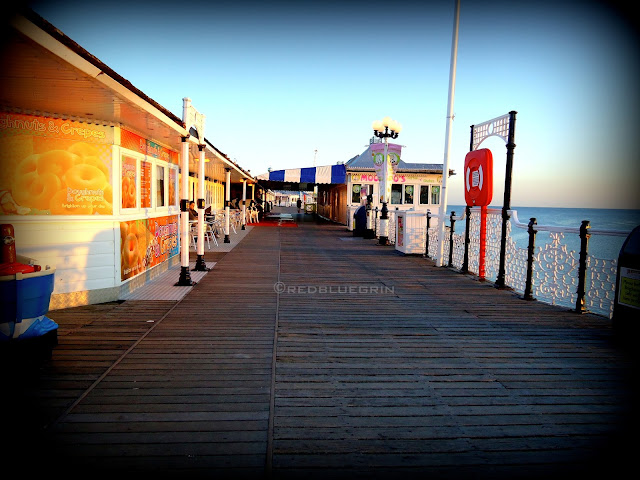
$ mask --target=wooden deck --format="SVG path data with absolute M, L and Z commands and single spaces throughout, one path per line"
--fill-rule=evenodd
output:
M 418 257 L 404 256 L 371 240 L 353 237 L 344 227 L 305 221 L 297 228 L 254 227 L 234 249 L 210 259 L 217 264 L 180 300 L 135 300 L 49 312 L 60 326 L 59 341 L 52 358 L 35 374 L 20 373 L 16 365 L 9 381 L 12 410 L 3 404 L 3 412 L 8 418 L 8 451 L 35 461 L 27 464 L 47 472 L 79 473 L 85 477 L 151 474 L 157 477 L 312 478 L 397 478 L 551 478 L 575 474 L 613 478 L 632 463 L 638 444 L 635 360 L 617 342 L 607 320 L 593 315 L 579 315 L 522 298 Z

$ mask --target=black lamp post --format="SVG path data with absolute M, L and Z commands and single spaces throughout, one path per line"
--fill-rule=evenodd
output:
M 384 164 L 382 169 L 386 169 L 388 150 L 388 138 L 395 139 L 397 138 L 402 128 L 400 124 L 389 117 L 384 117 L 383 121 L 374 121 L 373 124 L 374 135 L 379 138 L 383 138 L 385 143 L 384 150 Z M 382 205 L 380 221 L 380 230 L 379 245 L 388 245 L 388 210 L 387 205 L 388 201 L 386 189 L 387 178 L 388 172 L 385 170 L 384 182 L 378 182 L 381 189 Z

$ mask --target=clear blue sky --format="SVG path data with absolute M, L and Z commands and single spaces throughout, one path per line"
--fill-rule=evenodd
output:
M 91 2 L 71 1 L 31 1 L 32 9 L 163 106 L 181 117 L 183 97 L 191 97 L 194 106 L 207 117 L 206 138 L 255 176 L 271 169 L 312 167 L 317 148 L 316 165 L 334 164 L 362 153 L 372 135 L 371 123 L 387 115 L 404 125 L 397 142 L 405 146 L 402 157 L 406 162 L 443 163 L 454 6 L 454 0 L 385 2 L 339 1 L 260 2 L 252 1 L 124 2 L 120 0 Z M 640 130 L 638 80 L 639 67 L 638 38 L 633 32 L 630 13 L 593 1 L 461 1 L 454 122 L 449 164 L 458 174 L 449 181 L 449 204 L 463 204 L 462 167 L 469 145 L 470 126 L 517 110 L 512 205 L 612 208 L 640 208 L 640 163 L 634 142 Z M 493 151 L 495 166 L 494 205 L 502 205 L 506 150 L 503 142 L 494 138 L 481 145 Z

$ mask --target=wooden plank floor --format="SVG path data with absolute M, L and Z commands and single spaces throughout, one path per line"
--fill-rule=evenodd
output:
M 535 478 L 597 473 L 612 478 L 631 463 L 637 429 L 634 358 L 618 344 L 606 319 L 592 315 L 579 315 L 518 297 L 417 257 L 402 255 L 371 240 L 355 239 L 343 227 L 306 221 L 297 228 L 256 227 L 231 251 L 215 258 L 216 265 L 181 301 L 131 301 L 51 312 L 50 317 L 60 324 L 60 344 L 37 375 L 16 376 L 10 384 L 15 400 L 34 415 L 9 422 L 11 436 L 42 450 L 40 464 L 47 469 L 91 474 L 150 474 L 175 478 L 227 476 L 247 478 L 353 477 L 490 478 Z

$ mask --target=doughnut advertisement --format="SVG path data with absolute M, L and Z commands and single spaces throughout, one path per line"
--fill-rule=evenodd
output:
M 169 168 L 169 184 L 168 188 L 169 190 L 169 206 L 177 206 L 178 202 L 176 192 L 176 186 L 178 178 L 178 170 L 175 168 Z
M 152 166 L 150 162 L 142 161 L 141 162 L 141 208 L 147 208 L 151 207 L 151 181 L 152 183 L 151 172 Z
M 122 165 L 121 194 L 122 208 L 136 208 L 137 191 L 136 178 L 137 160 L 134 158 L 126 155 L 122 155 L 121 163 Z
M 133 277 L 179 253 L 178 232 L 178 215 L 164 217 L 134 220 L 120 223 L 121 245 L 121 277 L 122 281 Z
M 113 131 L 112 127 L 46 117 L 7 113 L 0 113 L 0 215 L 113 215 L 111 175 L 111 152 L 113 141 Z

